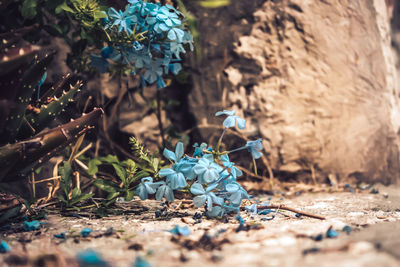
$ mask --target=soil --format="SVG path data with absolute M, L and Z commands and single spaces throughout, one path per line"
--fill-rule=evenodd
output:
M 111 266 L 132 266 L 137 256 L 141 256 L 152 266 L 394 266 L 400 266 L 400 187 L 376 186 L 367 190 L 353 190 L 357 192 L 305 193 L 282 197 L 261 195 L 253 200 L 264 202 L 269 200 L 273 204 L 280 204 L 327 217 L 323 220 L 299 216 L 292 212 L 280 210 L 264 215 L 253 215 L 244 211 L 240 213 L 246 223 L 242 228 L 234 216 L 222 219 L 208 219 L 198 216 L 203 210 L 190 207 L 189 201 L 176 201 L 167 208 L 159 202 L 150 200 L 144 201 L 135 200 L 131 202 L 118 204 L 119 209 L 124 210 L 126 214 L 99 218 L 93 217 L 91 213 L 78 212 L 73 216 L 65 217 L 57 211 L 47 210 L 47 217 L 37 231 L 28 232 L 22 231 L 22 222 L 15 222 L 1 229 L 0 238 L 9 244 L 11 251 L 0 255 L 0 266 L 104 266 L 79 264 L 76 259 L 78 254 L 89 249 L 97 252 Z M 169 232 L 175 225 L 186 226 L 192 231 L 188 236 L 180 236 Z M 84 227 L 93 229 L 88 237 L 83 237 L 79 234 Z M 330 228 L 339 234 L 334 238 L 327 238 L 326 233 Z M 53 236 L 66 231 L 67 239 L 61 239 Z M 347 233 L 342 229 L 348 225 L 352 231 Z

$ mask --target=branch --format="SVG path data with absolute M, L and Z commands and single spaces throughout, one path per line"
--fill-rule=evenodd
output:
M 285 210 L 293 212 L 298 214 L 304 216 L 321 220 L 324 220 L 327 219 L 323 216 L 313 214 L 305 212 L 283 205 L 267 205 L 263 206 L 257 206 L 257 210 L 266 209 L 270 209 Z M 245 210 L 244 206 L 240 209 Z

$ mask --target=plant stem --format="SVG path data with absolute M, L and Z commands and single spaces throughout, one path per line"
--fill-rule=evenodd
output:
M 85 206 L 80 207 L 76 207 L 68 208 L 65 210 L 70 211 L 78 209 L 79 211 L 83 209 L 87 209 L 89 208 L 96 207 L 96 205 L 94 204 Z
M 245 146 L 241 147 L 234 149 L 230 151 L 228 151 L 228 154 L 231 153 L 243 150 L 247 148 L 248 147 Z
M 157 116 L 159 129 L 162 140 L 162 145 L 164 149 L 166 146 L 166 144 L 164 136 L 164 132 L 161 115 L 161 103 L 160 90 L 157 89 L 156 97 L 157 103 L 157 110 L 156 114 Z
M 283 205 L 266 205 L 264 206 L 257 206 L 257 210 L 266 209 L 277 209 L 291 211 L 300 215 L 304 216 L 321 220 L 325 220 L 326 218 L 323 216 L 318 215 L 305 212 Z M 245 210 L 244 206 L 240 209 Z
M 218 141 L 216 148 L 216 152 L 218 153 L 220 152 L 219 150 L 222 143 L 222 140 L 225 134 L 227 128 L 224 128 L 224 129 Z
M 253 157 L 254 171 L 256 175 L 258 175 L 257 171 L 257 167 L 255 159 Z

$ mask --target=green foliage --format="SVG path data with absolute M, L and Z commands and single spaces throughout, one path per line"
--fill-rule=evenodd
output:
M 156 154 L 150 155 L 148 151 L 144 147 L 136 138 L 131 137 L 130 142 L 134 156 L 137 160 L 128 159 L 121 162 L 115 155 L 108 155 L 105 157 L 101 157 L 90 159 L 88 165 L 88 169 L 87 171 L 89 175 L 96 175 L 99 171 L 99 167 L 112 166 L 115 178 L 116 179 L 108 180 L 110 179 L 96 178 L 94 183 L 98 188 L 107 193 L 106 200 L 104 203 L 106 207 L 115 202 L 118 197 L 123 197 L 127 201 L 132 200 L 135 194 L 135 190 L 141 179 L 150 175 L 155 176 L 157 175 L 160 168 L 160 161 Z
M 73 183 L 72 179 L 73 173 L 73 169 L 68 161 L 64 161 L 63 166 L 59 170 L 59 174 L 61 177 L 60 181 L 61 193 L 57 195 L 58 199 L 64 204 L 66 208 L 72 207 L 86 200 L 91 198 L 95 194 L 83 194 L 80 188 L 76 186 L 73 189 Z
M 148 150 L 145 150 L 144 146 L 141 144 L 139 140 L 134 137 L 130 137 L 129 142 L 131 145 L 132 152 L 139 158 L 139 165 L 142 170 L 144 170 L 150 174 L 156 174 L 158 173 L 160 161 L 156 153 L 150 155 Z

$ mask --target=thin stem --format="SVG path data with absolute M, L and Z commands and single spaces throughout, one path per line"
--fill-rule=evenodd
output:
M 228 154 L 231 153 L 239 151 L 246 149 L 248 148 L 246 146 L 242 146 L 244 147 L 241 147 L 234 149 L 230 151 L 228 151 Z
M 65 210 L 70 211 L 78 209 L 79 211 L 83 209 L 86 209 L 96 207 L 96 205 L 94 204 L 85 206 L 80 207 L 76 207 L 68 208 Z
M 227 127 L 226 129 L 225 127 L 218 141 L 216 148 L 216 152 L 218 153 L 220 152 L 219 150 L 222 143 L 222 140 L 226 132 Z
M 256 175 L 258 175 L 257 171 L 257 167 L 255 159 L 253 157 L 254 171 Z
M 164 149 L 166 146 L 166 142 L 164 136 L 164 132 L 161 115 L 161 103 L 160 90 L 157 89 L 156 99 L 157 101 L 157 110 L 156 114 L 157 116 L 159 129 L 162 140 L 162 145 Z
M 298 214 L 304 216 L 321 220 L 325 220 L 326 218 L 323 216 L 309 213 L 305 212 L 283 205 L 267 205 L 263 206 L 257 206 L 257 210 L 267 209 L 271 209 L 284 210 L 290 211 Z M 244 206 L 240 209 L 245 210 Z

